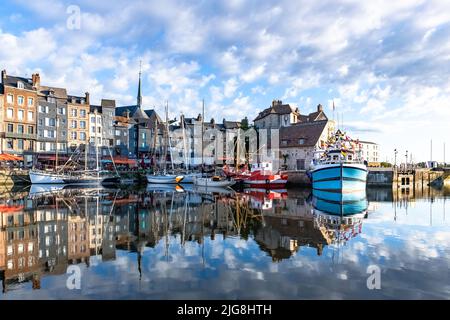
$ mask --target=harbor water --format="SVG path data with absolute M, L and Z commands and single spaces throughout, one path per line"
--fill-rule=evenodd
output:
M 349 203 L 317 198 L 310 189 L 294 189 L 270 191 L 250 189 L 239 192 L 221 189 L 205 190 L 179 186 L 163 186 L 140 189 L 78 189 L 42 186 L 5 192 L 1 195 L 0 272 L 2 287 L 1 299 L 411 299 L 450 299 L 450 191 L 445 189 L 368 189 L 362 198 L 352 199 Z

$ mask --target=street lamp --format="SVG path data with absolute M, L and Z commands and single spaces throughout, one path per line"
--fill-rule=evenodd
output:
M 394 149 L 394 153 L 395 157 L 394 159 L 395 159 L 394 163 L 394 167 L 396 167 L 396 163 L 397 153 L 398 153 L 397 149 Z
M 408 154 L 408 150 L 406 150 L 405 159 L 405 170 L 407 170 L 407 162 Z

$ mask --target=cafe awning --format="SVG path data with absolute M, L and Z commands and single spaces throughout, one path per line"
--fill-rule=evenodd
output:
M 9 154 L 4 153 L 0 154 L 0 161 L 23 161 L 23 157 L 21 156 L 16 156 Z
M 119 164 L 125 164 L 132 165 L 136 165 L 136 160 L 134 159 L 130 159 L 123 157 L 113 157 L 113 160 L 116 165 Z M 106 158 L 101 160 L 104 163 L 110 163 L 112 162 L 111 158 Z

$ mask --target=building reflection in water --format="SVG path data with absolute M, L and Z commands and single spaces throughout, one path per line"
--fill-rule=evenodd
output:
M 19 283 L 32 282 L 32 289 L 39 289 L 42 276 L 65 273 L 69 264 L 85 264 L 88 268 L 93 255 L 104 261 L 116 259 L 116 249 L 136 253 L 138 275 L 142 273 L 142 257 L 145 249 L 162 245 L 164 258 L 171 262 L 170 245 L 175 238 L 183 247 L 187 242 L 195 242 L 203 248 L 206 236 L 214 241 L 220 233 L 220 239 L 231 237 L 255 240 L 260 249 L 268 254 L 275 263 L 291 257 L 304 248 L 314 248 L 320 257 L 326 246 L 345 243 L 362 232 L 363 219 L 367 217 L 367 202 L 366 197 L 350 203 L 350 208 L 343 203 L 315 197 L 307 190 L 282 190 L 270 191 L 250 189 L 240 193 L 232 192 L 203 192 L 199 190 L 167 189 L 135 190 L 74 189 L 48 190 L 44 187 L 30 192 L 17 192 L 3 195 L 0 200 L 0 270 L 4 293 Z

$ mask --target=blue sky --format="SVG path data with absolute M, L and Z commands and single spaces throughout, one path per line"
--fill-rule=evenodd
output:
M 201 112 L 201 99 L 205 98 L 207 118 L 242 119 L 246 114 L 251 120 L 274 99 L 297 105 L 302 113 L 312 112 L 319 103 L 325 106 L 328 114 L 332 118 L 331 104 L 334 98 L 337 111 L 343 114 L 344 126 L 350 134 L 361 139 L 378 142 L 382 149 L 382 159 L 392 160 L 394 147 L 403 155 L 407 149 L 415 161 L 430 160 L 430 139 L 433 139 L 433 160 L 443 161 L 443 144 L 450 135 L 450 3 L 445 0 L 363 1 L 242 1 L 238 0 L 204 1 L 117 1 L 3 0 L 0 9 L 0 67 L 10 74 L 29 75 L 38 71 L 44 84 L 66 87 L 73 94 L 91 93 L 93 103 L 98 103 L 101 98 L 117 99 L 119 105 L 135 103 L 140 59 L 143 66 L 143 99 L 145 108 L 155 108 L 162 114 L 164 101 L 168 99 L 171 116 L 178 116 L 180 112 L 192 117 Z M 72 18 L 69 5 L 78 5 L 81 15 L 79 29 L 67 28 Z M 450 161 L 449 152 L 445 160 Z

